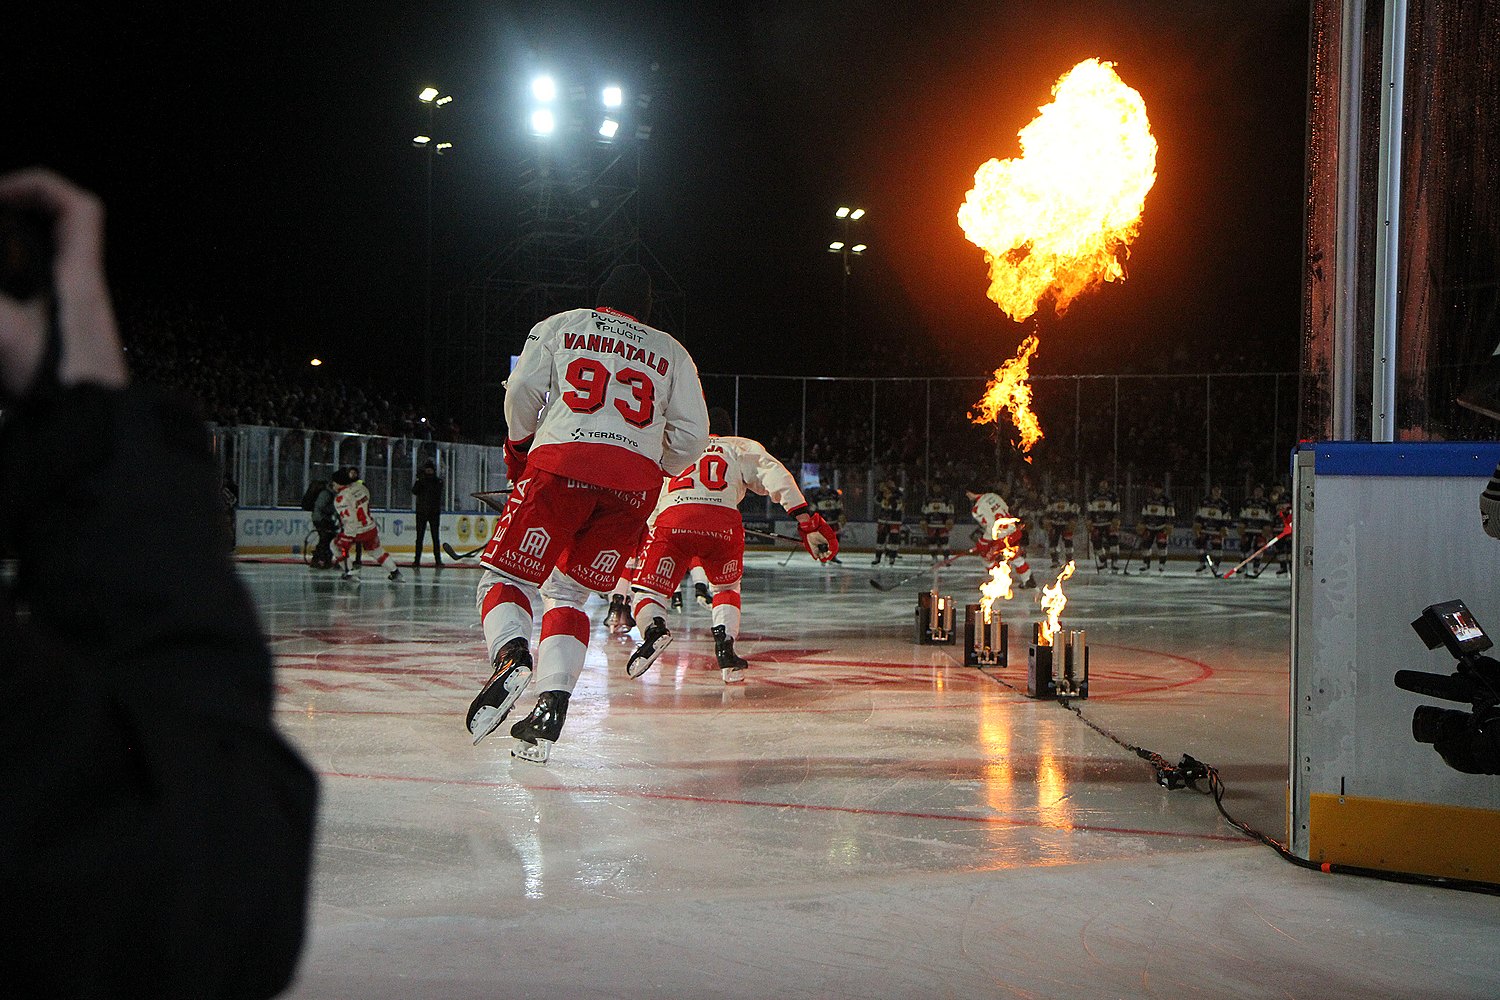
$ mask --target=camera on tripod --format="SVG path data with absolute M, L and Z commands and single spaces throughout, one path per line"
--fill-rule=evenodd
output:
M 1397 670 L 1394 681 L 1398 688 L 1430 697 L 1470 704 L 1472 711 L 1467 712 L 1420 705 L 1412 715 L 1412 737 L 1418 742 L 1432 745 L 1449 766 L 1464 773 L 1500 774 L 1500 661 L 1482 654 L 1495 645 L 1462 601 L 1455 600 L 1428 606 L 1412 626 L 1429 650 L 1444 646 L 1457 662 L 1457 669 L 1450 675 L 1408 670 Z

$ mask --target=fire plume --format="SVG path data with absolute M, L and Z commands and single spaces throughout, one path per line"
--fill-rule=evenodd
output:
M 1145 197 L 1154 184 L 1157 147 L 1140 94 L 1121 80 L 1111 63 L 1089 58 L 1073 67 L 1052 87 L 1053 101 L 1039 109 L 1039 115 L 1018 133 L 1022 154 L 1019 159 L 991 159 L 977 169 L 975 182 L 957 216 L 966 237 L 984 252 L 990 271 L 989 297 L 1018 323 L 1036 312 L 1041 301 L 1050 294 L 1060 315 L 1078 295 L 1104 282 L 1123 280 L 1128 244 L 1138 235 Z
M 970 411 L 970 420 L 975 423 L 997 422 L 1001 411 L 1008 411 L 1020 435 L 1020 450 L 1025 453 L 1044 436 L 1039 420 L 1031 408 L 1032 388 L 1029 382 L 1029 363 L 1038 346 L 1038 337 L 1032 333 L 1021 345 L 1016 356 L 996 369 L 982 397 Z
M 1046 620 L 1040 624 L 1039 645 L 1051 646 L 1053 637 L 1060 629 L 1060 615 L 1068 600 L 1062 591 L 1062 582 L 1073 575 L 1076 563 L 1070 560 L 1059 574 L 1055 582 L 1044 587 L 1039 603 L 1046 615 Z
M 1008 561 L 1016 555 L 1017 549 L 1007 543 L 1002 550 L 999 562 L 990 572 L 990 580 L 980 585 L 981 600 L 979 605 L 984 622 L 991 621 L 991 609 L 994 602 L 999 599 L 1010 600 L 1014 597 L 1011 569 Z M 998 541 L 1002 536 L 1002 529 L 1007 536 L 1011 533 L 1019 522 L 1013 518 L 1002 518 L 997 520 L 992 529 L 992 539 Z

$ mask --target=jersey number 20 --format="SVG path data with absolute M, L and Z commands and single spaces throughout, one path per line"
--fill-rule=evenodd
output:
M 574 412 L 590 414 L 605 406 L 610 380 L 610 374 L 603 364 L 593 358 L 581 357 L 573 360 L 566 369 L 565 376 L 570 387 L 561 397 Z M 648 375 L 634 368 L 624 368 L 614 375 L 614 381 L 630 388 L 633 402 L 619 397 L 613 403 L 625 420 L 637 427 L 644 427 L 650 424 L 654 416 L 654 383 Z
M 727 476 L 728 462 L 718 454 L 706 454 L 694 465 L 690 465 L 683 473 L 672 479 L 669 485 L 669 492 L 693 488 L 695 472 L 701 485 L 711 491 L 721 491 L 727 488 Z

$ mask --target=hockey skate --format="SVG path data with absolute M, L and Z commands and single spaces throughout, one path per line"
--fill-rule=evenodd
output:
M 671 608 L 674 612 L 683 610 L 683 600 L 681 590 L 679 589 L 673 593 L 671 601 Z
M 517 700 L 529 684 L 533 671 L 532 660 L 526 639 L 518 637 L 507 642 L 496 654 L 492 676 L 471 703 L 467 714 L 466 725 L 476 745 L 497 728 L 502 723 Z
M 606 626 L 616 633 L 628 632 L 635 624 L 629 605 L 628 600 L 624 595 L 617 594 L 612 596 L 610 606 L 606 618 Z
M 644 674 L 656 661 L 671 642 L 673 638 L 662 617 L 655 617 L 644 630 L 642 643 L 632 654 L 626 665 L 627 676 L 637 678 Z
M 695 599 L 698 604 L 706 608 L 712 608 L 712 599 L 707 585 L 703 583 L 695 583 L 694 586 Z
M 398 582 L 402 580 L 402 575 L 399 567 L 392 569 L 388 575 L 388 580 L 392 582 Z
M 565 720 L 570 692 L 553 690 L 541 692 L 531 713 L 512 727 L 511 734 L 517 742 L 511 751 L 512 756 L 535 763 L 543 764 L 547 762 L 552 745 L 557 741 Z
M 712 630 L 714 636 L 716 657 L 721 670 L 722 679 L 726 683 L 739 683 L 744 681 L 744 672 L 749 663 L 734 651 L 734 639 L 727 635 L 726 627 L 722 625 L 715 625 Z

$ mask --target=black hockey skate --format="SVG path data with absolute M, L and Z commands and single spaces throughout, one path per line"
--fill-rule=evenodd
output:
M 402 580 L 402 575 L 399 567 L 391 569 L 388 575 L 388 579 L 392 582 L 398 582 Z
M 493 674 L 469 707 L 466 724 L 475 745 L 499 727 L 529 683 L 533 673 L 532 660 L 526 639 L 518 637 L 506 643 L 496 654 Z
M 674 611 L 682 611 L 684 604 L 682 594 L 680 589 L 673 593 L 671 601 L 671 609 Z
M 701 583 L 695 583 L 694 586 L 695 599 L 697 603 L 706 608 L 712 608 L 712 598 L 707 584 Z
M 654 617 L 643 633 L 643 641 L 630 657 L 626 666 L 627 677 L 637 678 L 643 675 L 656 661 L 672 641 L 672 636 L 662 617 Z
M 553 690 L 541 692 L 531 713 L 512 727 L 511 734 L 518 742 L 511 750 L 512 756 L 535 763 L 547 763 L 551 746 L 557 741 L 565 720 L 570 692 Z
M 714 636 L 716 657 L 721 670 L 722 679 L 726 683 L 738 683 L 744 681 L 744 672 L 749 663 L 734 651 L 734 639 L 728 636 L 725 626 L 715 625 L 712 630 Z
M 635 625 L 630 609 L 628 598 L 624 595 L 616 594 L 611 597 L 611 601 L 606 618 L 606 626 L 616 633 L 626 632 Z

